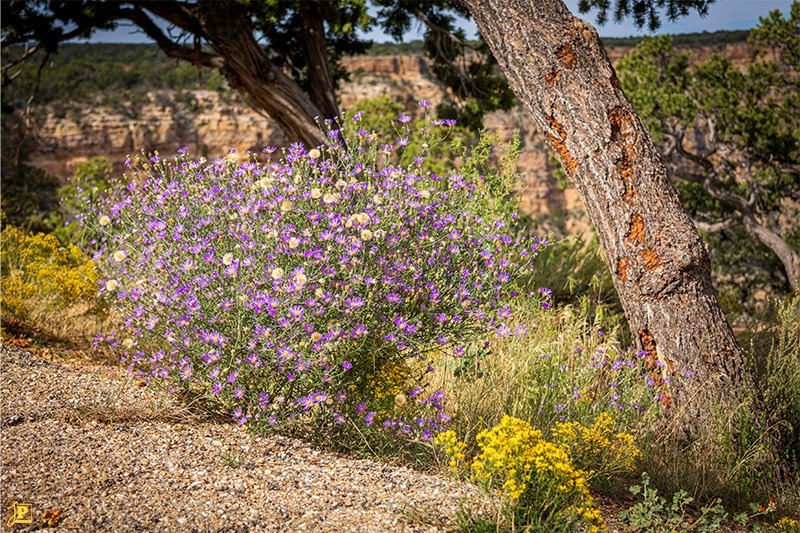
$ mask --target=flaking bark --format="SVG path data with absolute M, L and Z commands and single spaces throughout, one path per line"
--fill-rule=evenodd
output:
M 571 15 L 561 0 L 463 0 L 498 61 L 516 95 L 522 101 L 560 159 L 572 182 L 576 185 L 600 239 L 619 296 L 639 349 L 646 351 L 645 364 L 661 390 L 663 410 L 681 438 L 689 440 L 701 434 L 709 419 L 712 404 L 738 405 L 755 383 L 712 289 L 708 249 L 681 204 L 658 153 L 638 115 L 624 96 L 613 68 L 593 27 Z

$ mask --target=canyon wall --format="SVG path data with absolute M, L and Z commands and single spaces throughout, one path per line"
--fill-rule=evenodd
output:
M 235 94 L 198 90 L 184 93 L 150 92 L 145 101 L 133 110 L 123 102 L 116 106 L 100 105 L 67 111 L 44 110 L 45 117 L 37 133 L 37 147 L 30 157 L 31 163 L 66 181 L 73 175 L 76 164 L 97 156 L 105 156 L 123 173 L 126 156 L 142 150 L 170 154 L 185 146 L 195 156 L 218 157 L 226 155 L 230 149 L 259 151 L 265 146 L 282 146 L 287 139 L 270 119 L 259 114 L 245 104 Z M 387 96 L 414 110 L 419 100 L 428 99 L 435 104 L 447 98 L 446 92 L 435 80 L 425 58 L 409 56 L 363 56 L 346 59 L 343 64 L 351 74 L 351 80 L 341 85 L 341 108 L 347 109 L 360 99 Z M 498 132 L 506 140 L 518 131 L 523 144 L 519 165 L 522 176 L 522 209 L 533 215 L 571 209 L 579 204 L 577 192 L 569 188 L 562 190 L 552 176 L 552 164 L 548 162 L 549 151 L 541 134 L 533 128 L 524 110 L 519 106 L 511 111 L 491 113 L 484 121 L 489 132 Z M 715 52 L 725 55 L 742 67 L 753 60 L 748 45 L 741 43 L 687 50 L 695 61 L 702 61 Z M 609 57 L 615 64 L 630 48 L 608 48 Z

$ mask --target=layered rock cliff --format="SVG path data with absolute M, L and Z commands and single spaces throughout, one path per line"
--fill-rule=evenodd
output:
M 212 157 L 224 156 L 232 148 L 258 151 L 266 145 L 281 146 L 287 140 L 270 119 L 259 114 L 245 104 L 234 94 L 199 90 L 185 93 L 153 92 L 134 110 L 122 104 L 115 107 L 100 105 L 60 115 L 53 109 L 44 110 L 46 117 L 37 133 L 37 146 L 30 158 L 32 163 L 65 181 L 74 173 L 75 165 L 96 156 L 106 156 L 122 172 L 126 156 L 141 150 L 149 151 L 157 149 L 164 155 L 187 146 L 191 154 Z M 413 109 L 418 101 L 426 98 L 435 104 L 447 98 L 446 92 L 435 80 L 425 59 L 418 56 L 361 56 L 347 59 L 344 64 L 352 78 L 340 90 L 341 108 L 347 109 L 360 99 L 387 96 Z M 508 140 L 517 131 L 524 145 L 519 164 L 522 175 L 522 208 L 530 214 L 542 214 L 558 210 L 570 209 L 579 203 L 577 192 L 571 189 L 561 190 L 552 175 L 548 149 L 541 134 L 534 130 L 523 109 L 518 107 L 510 111 L 490 114 L 485 119 L 486 128 Z M 737 65 L 746 65 L 753 60 L 749 46 L 742 43 L 690 49 L 693 60 L 702 61 L 713 53 L 725 54 Z M 630 48 L 608 48 L 612 62 L 617 62 Z

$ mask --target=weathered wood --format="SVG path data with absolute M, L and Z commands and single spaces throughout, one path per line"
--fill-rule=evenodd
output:
M 114 18 L 127 18 L 143 28 L 150 37 L 154 39 L 168 56 L 191 61 L 199 61 L 204 65 L 219 69 L 233 89 L 237 90 L 257 111 L 264 113 L 278 124 L 289 139 L 304 142 L 308 147 L 323 144 L 325 140 L 314 119 L 325 115 L 297 83 L 286 75 L 273 63 L 255 39 L 252 24 L 243 6 L 233 0 L 202 0 L 193 5 L 171 0 L 153 0 L 129 10 L 123 10 Z M 143 9 L 151 12 L 182 29 L 203 39 L 213 48 L 214 54 L 203 53 L 200 57 L 195 57 L 192 51 L 173 42 L 144 15 Z M 316 90 L 323 94 L 332 94 L 334 89 L 332 79 L 325 78 L 323 73 L 316 83 L 330 82 L 330 87 L 320 87 Z M 318 57 L 315 61 L 317 73 L 326 68 Z M 318 44 L 316 40 L 309 45 Z
M 681 204 L 660 157 L 641 120 L 624 95 L 615 72 L 593 27 L 571 15 L 561 0 L 463 0 L 493 52 L 512 88 L 558 155 L 567 174 L 579 190 L 588 213 L 596 229 L 627 318 L 650 371 L 661 388 L 663 411 L 687 440 L 699 434 L 709 421 L 709 406 L 716 402 L 737 402 L 755 383 L 712 289 L 708 249 Z
M 330 119 L 339 115 L 338 105 L 335 90 L 335 85 L 328 55 L 327 43 L 324 31 L 322 10 L 318 1 L 302 1 L 298 7 L 303 25 L 302 30 L 305 45 L 307 68 L 308 86 L 312 101 L 319 107 L 323 114 L 322 118 Z

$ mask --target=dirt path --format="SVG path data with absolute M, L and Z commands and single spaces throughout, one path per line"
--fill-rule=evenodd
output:
M 33 503 L 33 526 L 15 525 L 16 530 L 41 529 L 50 517 L 60 530 L 99 531 L 320 531 L 343 532 L 444 531 L 451 529 L 461 496 L 478 496 L 475 487 L 401 467 L 345 457 L 313 448 L 300 441 L 280 437 L 258 438 L 233 425 L 200 418 L 127 379 L 121 368 L 45 361 L 17 348 L 3 346 L 1 356 L 2 428 L 0 432 L 2 527 L 6 529 L 13 503 Z

